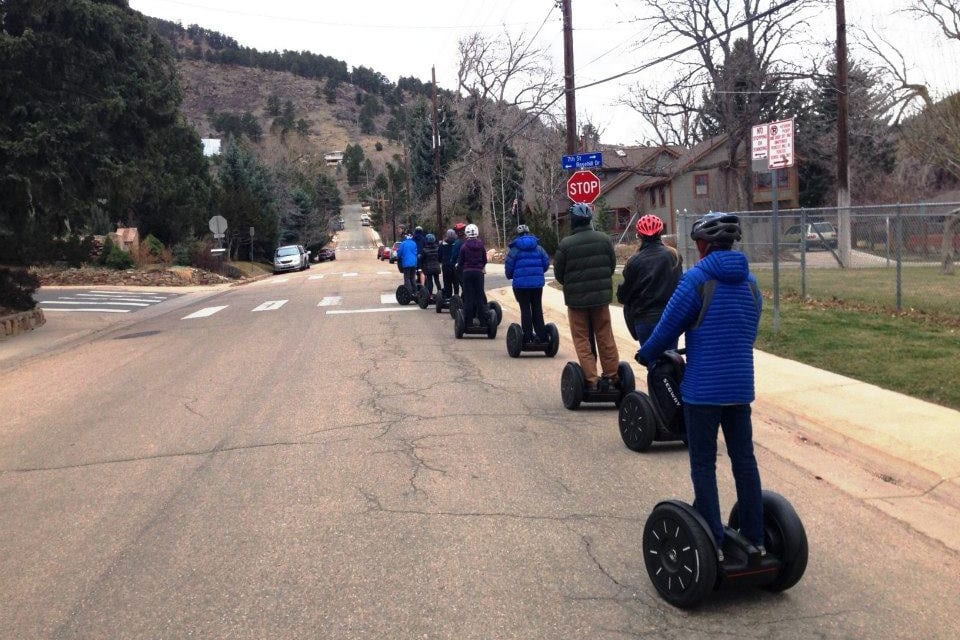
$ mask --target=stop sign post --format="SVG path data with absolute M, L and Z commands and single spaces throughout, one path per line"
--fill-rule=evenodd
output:
M 575 203 L 590 204 L 594 202 L 600 194 L 601 187 L 599 178 L 593 172 L 586 170 L 577 171 L 571 175 L 567 182 L 567 194 L 569 199 Z

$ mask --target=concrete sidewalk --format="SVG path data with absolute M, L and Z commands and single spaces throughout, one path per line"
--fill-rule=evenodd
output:
M 755 351 L 757 399 L 754 405 L 754 442 L 810 471 L 819 480 L 830 482 L 952 549 L 960 552 L 960 412 L 759 351 Z M 544 288 L 543 301 L 545 319 L 558 325 L 563 343 L 569 346 L 569 333 L 562 291 L 549 286 Z M 630 336 L 619 307 L 610 307 L 621 360 L 632 362 L 638 343 Z M 488 297 L 499 300 L 506 311 L 519 312 L 510 287 L 488 291 Z M 634 363 L 639 388 L 644 389 L 646 374 Z M 501 265 L 488 265 L 488 270 L 498 271 Z

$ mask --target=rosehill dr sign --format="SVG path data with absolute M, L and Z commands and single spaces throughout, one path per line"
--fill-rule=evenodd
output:
M 575 203 L 590 204 L 594 202 L 600 193 L 600 180 L 593 172 L 584 170 L 575 172 L 567 181 L 567 194 L 569 199 Z

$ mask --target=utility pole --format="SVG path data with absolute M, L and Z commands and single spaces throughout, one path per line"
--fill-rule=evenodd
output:
M 574 56 L 573 49 L 571 0 L 560 0 L 563 17 L 564 49 L 564 73 L 566 108 L 566 152 L 571 155 L 577 153 L 577 129 L 574 84 Z
M 440 134 L 438 124 L 437 91 L 435 72 L 435 67 L 432 67 L 432 118 L 433 140 L 434 169 L 436 182 L 435 183 L 436 205 L 436 232 L 439 236 L 442 226 L 441 197 L 440 155 Z
M 841 261 L 845 267 L 850 264 L 851 238 L 849 175 L 848 105 L 848 68 L 845 11 L 844 0 L 835 0 L 837 29 L 836 44 L 836 80 L 837 102 L 837 201 L 839 221 L 839 238 L 838 245 Z

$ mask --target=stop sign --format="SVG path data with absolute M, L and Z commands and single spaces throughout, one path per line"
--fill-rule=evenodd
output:
M 588 204 L 593 203 L 600 193 L 600 180 L 592 171 L 582 170 L 574 173 L 567 181 L 567 194 L 569 199 L 576 203 Z

